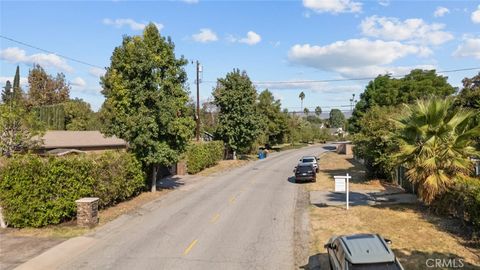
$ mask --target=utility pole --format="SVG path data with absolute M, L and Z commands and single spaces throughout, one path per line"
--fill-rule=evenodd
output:
M 355 95 L 353 92 L 352 97 L 350 100 L 350 111 L 353 112 L 353 109 L 356 101 L 355 100 Z
M 200 65 L 197 59 L 196 64 L 196 80 L 197 98 L 196 117 L 196 140 L 199 141 L 200 139 L 200 108 L 199 89 L 200 80 L 199 76 L 200 70 Z

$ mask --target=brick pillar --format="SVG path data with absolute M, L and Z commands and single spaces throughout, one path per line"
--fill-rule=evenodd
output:
M 176 174 L 179 175 L 186 175 L 187 173 L 187 169 L 186 162 L 184 161 L 179 161 L 176 165 L 177 169 Z
M 75 201 L 77 205 L 77 225 L 79 226 L 86 227 L 90 227 L 94 226 L 99 223 L 98 222 L 98 204 L 99 198 L 82 198 L 80 199 Z

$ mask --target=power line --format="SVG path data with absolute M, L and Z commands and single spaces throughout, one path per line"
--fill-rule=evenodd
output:
M 303 80 L 281 81 L 253 81 L 252 83 L 257 85 L 276 84 L 298 84 L 315 83 L 338 82 L 358 81 L 371 80 L 375 79 L 377 77 L 361 77 L 357 78 L 330 79 L 318 80 Z M 92 67 L 104 69 L 104 67 L 86 62 L 81 60 L 44 49 L 38 47 L 3 35 L 0 35 L 1 38 L 35 49 L 41 51 L 48 53 L 54 54 L 61 57 L 71 61 L 75 62 Z M 456 72 L 476 70 L 480 70 L 480 67 L 470 67 L 466 68 L 453 69 L 449 70 L 437 71 L 437 73 L 452 73 Z M 409 74 L 404 74 L 402 75 L 392 75 L 389 77 L 396 78 L 400 78 L 405 76 Z M 217 81 L 205 80 L 201 83 L 217 83 Z
M 0 36 L 1 38 L 20 44 L 37 50 L 56 55 L 71 61 L 75 62 L 92 67 L 103 69 L 105 68 L 100 66 L 93 64 L 91 64 L 81 60 L 60 54 L 59 54 L 55 52 L 40 48 L 36 46 L 20 41 L 1 35 Z
M 315 83 L 335 82 L 352 81 L 374 80 L 377 77 L 362 77 L 358 78 L 353 78 L 335 79 L 313 80 L 302 80 L 280 81 L 252 81 L 252 83 L 257 85 L 274 84 L 292 84 Z M 452 73 L 456 72 L 476 70 L 480 70 L 480 67 L 468 67 L 470 68 L 450 69 L 452 70 L 435 71 L 438 73 Z M 402 75 L 390 75 L 391 78 L 401 78 L 409 74 L 404 74 Z M 211 81 L 204 81 L 202 82 L 209 83 L 215 83 L 218 81 L 213 81 L 209 80 Z

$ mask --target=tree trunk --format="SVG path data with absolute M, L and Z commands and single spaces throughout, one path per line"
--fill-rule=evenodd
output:
M 233 157 L 232 155 L 233 160 L 234 160 L 238 159 L 236 157 L 236 152 L 234 149 L 233 153 Z
M 154 164 L 152 166 L 151 184 L 151 192 L 156 192 L 156 184 L 157 178 L 158 166 Z

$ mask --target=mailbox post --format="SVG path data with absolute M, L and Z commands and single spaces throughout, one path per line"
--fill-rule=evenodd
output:
M 345 192 L 346 196 L 346 208 L 348 211 L 349 207 L 349 180 L 351 177 L 347 172 L 346 176 L 334 176 L 335 182 L 335 192 Z

